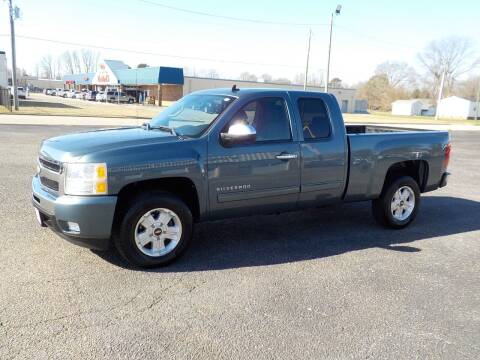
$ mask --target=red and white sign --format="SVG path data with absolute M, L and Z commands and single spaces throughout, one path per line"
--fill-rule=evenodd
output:
M 95 85 L 118 85 L 118 80 L 114 73 L 113 72 L 108 66 L 106 63 L 102 62 L 103 63 L 100 63 L 97 71 L 92 80 L 92 84 Z

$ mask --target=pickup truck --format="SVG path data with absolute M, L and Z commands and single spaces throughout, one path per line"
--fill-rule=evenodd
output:
M 398 230 L 410 224 L 419 212 L 420 194 L 446 186 L 450 153 L 449 133 L 440 131 L 403 131 L 396 129 L 362 125 L 345 125 L 337 101 L 333 95 L 326 93 L 270 89 L 239 89 L 235 87 L 231 89 L 218 89 L 195 92 L 174 103 L 143 126 L 97 130 L 51 138 L 43 141 L 39 154 L 37 172 L 32 181 L 34 205 L 38 221 L 72 243 L 99 250 L 107 250 L 112 243 L 124 258 L 136 266 L 153 267 L 164 265 L 179 257 L 191 240 L 193 226 L 196 222 L 263 213 L 273 213 L 341 202 L 372 201 L 373 215 L 380 224 Z

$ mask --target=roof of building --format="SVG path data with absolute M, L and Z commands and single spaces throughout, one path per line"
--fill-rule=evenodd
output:
M 125 69 L 130 69 L 130 67 L 122 61 L 120 60 L 104 60 L 104 63 L 113 71 Z
M 171 84 L 183 85 L 184 83 L 183 69 L 179 68 L 165 67 L 146 67 L 143 68 L 115 70 L 114 72 L 121 84 L 130 85 Z
M 456 96 L 449 96 L 451 97 L 447 97 L 440 100 L 440 102 L 447 101 L 456 101 L 471 102 L 472 100 Z
M 424 102 L 420 99 L 406 99 L 402 100 L 397 100 L 391 103 L 394 104 L 411 104 L 419 102 Z
M 165 67 L 151 67 L 131 69 L 127 65 L 120 61 L 105 60 L 105 62 L 115 75 L 119 81 L 121 85 L 144 85 L 167 84 L 174 84 L 183 85 L 184 82 L 183 69 L 179 68 Z M 81 74 L 71 74 L 63 76 L 64 82 L 72 81 L 79 85 L 91 85 L 94 77 L 96 73 L 83 73 Z

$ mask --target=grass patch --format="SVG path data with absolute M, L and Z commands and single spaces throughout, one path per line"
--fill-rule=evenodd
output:
M 114 118 L 136 118 L 149 119 L 158 114 L 164 108 L 156 106 L 133 104 L 118 104 L 100 103 L 82 100 L 62 98 L 40 94 L 30 94 L 28 100 L 21 100 L 19 106 L 19 111 L 9 111 L 4 107 L 0 107 L 0 114 L 38 115 L 49 116 L 97 117 Z

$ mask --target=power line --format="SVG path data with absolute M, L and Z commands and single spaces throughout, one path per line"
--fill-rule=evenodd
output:
M 368 34 L 362 33 L 352 29 L 350 29 L 342 25 L 337 25 L 335 26 L 350 33 L 355 35 L 356 36 L 365 38 L 373 42 L 382 43 L 391 46 L 408 48 L 416 50 L 422 50 L 418 48 L 410 45 L 402 44 L 385 40 L 380 39 Z
M 65 45 L 77 46 L 97 49 L 104 50 L 127 52 L 131 53 L 156 56 L 173 58 L 187 60 L 193 60 L 223 63 L 239 64 L 246 65 L 269 66 L 289 68 L 295 69 L 304 68 L 301 66 L 295 66 L 283 64 L 259 63 L 236 60 L 230 60 L 224 59 L 196 57 L 176 55 L 135 50 L 124 48 L 118 48 L 95 45 L 83 43 L 70 42 L 52 39 L 20 35 L 16 35 L 17 39 L 18 38 L 29 40 L 40 41 Z M 0 34 L 1 37 L 8 37 L 8 34 Z
M 137 0 L 143 3 L 164 8 L 171 10 L 197 15 L 228 20 L 235 21 L 255 23 L 259 24 L 272 25 L 297 26 L 327 26 L 327 23 L 302 23 L 284 22 L 264 20 L 260 19 L 244 18 L 228 16 L 210 13 L 182 8 L 152 1 L 148 0 Z
M 247 22 L 271 25 L 298 26 L 328 26 L 328 23 L 305 23 L 283 22 L 264 20 L 258 19 L 234 17 L 210 13 L 182 8 L 165 4 L 150 0 L 137 0 L 143 3 L 168 9 L 180 12 L 203 16 L 223 19 L 243 22 Z M 379 39 L 373 36 L 353 30 L 343 26 L 337 25 L 335 26 L 338 27 L 349 32 L 354 34 L 354 35 L 366 38 L 374 42 L 381 43 L 392 46 L 399 46 L 419 50 L 421 49 L 409 45 L 396 43 L 385 40 Z

